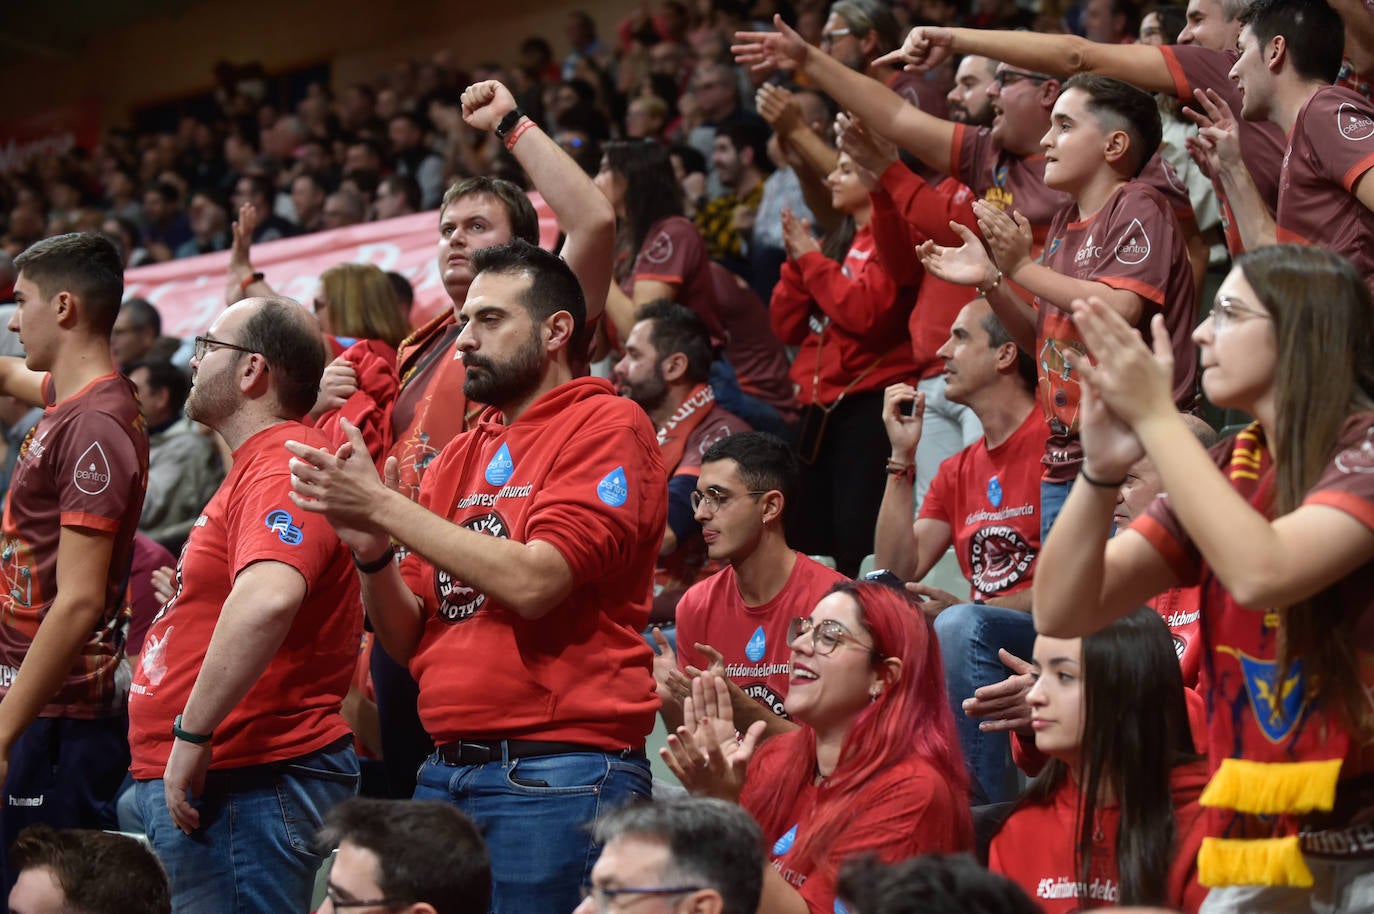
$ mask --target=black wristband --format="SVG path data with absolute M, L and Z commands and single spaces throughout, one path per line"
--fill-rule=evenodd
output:
M 1079 473 L 1080 477 L 1093 486 L 1106 489 L 1119 489 L 1126 481 L 1126 477 L 1116 482 L 1112 482 L 1095 479 L 1087 473 L 1084 465 L 1080 465 L 1080 469 Z
M 374 560 L 365 563 L 359 560 L 357 554 L 352 554 L 352 559 L 358 571 L 363 574 L 376 574 L 392 563 L 395 555 L 394 545 L 388 542 L 388 546 L 384 553 Z
M 503 117 L 496 127 L 494 131 L 497 137 L 504 140 L 509 132 L 514 129 L 521 119 L 525 117 L 525 113 L 520 108 L 516 107 Z
M 204 734 L 199 734 L 187 731 L 181 728 L 183 716 L 179 714 L 175 719 L 172 726 L 171 731 L 174 738 L 183 741 L 194 744 L 204 744 L 210 742 L 213 736 L 213 732 Z

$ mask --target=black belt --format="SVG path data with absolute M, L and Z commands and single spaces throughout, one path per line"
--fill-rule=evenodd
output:
M 491 741 L 469 740 L 459 740 L 436 746 L 436 754 L 439 760 L 450 766 L 478 765 L 501 760 L 578 753 L 590 753 L 607 754 L 606 750 L 581 744 L 562 742 L 523 740 L 497 740 Z M 644 754 L 642 750 L 625 750 L 621 755 L 627 757 Z

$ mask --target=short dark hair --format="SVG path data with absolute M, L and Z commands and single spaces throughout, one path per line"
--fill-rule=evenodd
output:
M 120 253 L 108 238 L 98 233 L 68 233 L 38 241 L 14 259 L 15 265 L 22 277 L 36 285 L 44 299 L 50 299 L 61 291 L 69 290 L 79 298 L 86 319 L 92 329 L 108 336 L 117 317 L 123 292 L 123 267 Z
M 155 854 L 140 841 L 126 836 L 85 829 L 58 829 L 40 824 L 27 827 L 18 836 L 10 853 L 14 872 L 40 868 L 48 868 L 61 887 L 66 900 L 66 910 L 76 914 L 170 914 L 171 900 L 168 878 Z
M 238 341 L 240 345 L 263 356 L 268 364 L 277 398 L 292 418 L 299 418 L 309 413 L 318 397 L 319 385 L 327 359 L 325 343 L 317 325 L 300 305 L 288 299 L 276 297 L 265 297 L 258 308 L 245 319 Z
M 165 360 L 144 360 L 135 362 L 129 365 L 125 374 L 130 377 L 136 370 L 143 369 L 148 373 L 148 387 L 155 391 L 169 391 L 169 408 L 173 414 L 180 414 L 184 406 L 189 390 L 189 380 L 183 371 Z
M 526 275 L 531 282 L 522 297 L 522 302 L 533 322 L 539 323 L 559 311 L 566 311 L 573 317 L 574 327 L 568 353 L 582 353 L 586 321 L 585 299 L 578 279 L 569 266 L 557 255 L 518 238 L 508 243 L 478 250 L 469 255 L 474 278 L 485 272 L 506 275 Z
M 534 245 L 539 244 L 539 228 L 538 217 L 526 193 L 512 182 L 503 179 L 484 176 L 476 176 L 463 179 L 450 186 L 442 198 L 440 215 L 456 200 L 470 196 L 485 195 L 492 197 L 504 205 L 508 215 L 513 240 L 519 239 Z
M 988 334 L 990 347 L 994 349 L 1006 343 L 1015 343 L 994 311 L 990 309 L 980 324 Z M 1034 391 L 1038 384 L 1038 371 L 1034 356 L 1017 346 L 1017 373 L 1027 389 Z
M 419 184 L 412 176 L 401 174 L 391 174 L 380 180 L 377 187 L 379 191 L 382 184 L 390 185 L 395 191 L 400 193 L 405 197 L 407 204 L 413 211 L 417 212 L 421 211 L 422 193 Z
M 120 309 L 120 313 L 127 313 L 129 319 L 136 328 L 143 329 L 151 329 L 156 337 L 161 335 L 161 319 L 160 314 L 156 307 L 146 299 L 141 297 L 132 297 L 123 302 Z
M 713 798 L 689 797 L 671 800 L 652 801 L 624 806 L 597 820 L 594 826 L 594 838 L 600 845 L 627 836 L 660 841 L 668 847 L 669 859 L 661 878 L 673 885 L 698 885 L 718 891 L 722 898 L 722 914 L 754 914 L 760 898 L 765 865 L 762 834 L 754 819 L 736 804 Z
M 945 855 L 931 854 L 888 865 L 868 856 L 847 861 L 841 869 L 837 885 L 837 894 L 855 914 L 1036 914 L 1040 909 L 1017 884 L 1004 876 L 988 871 L 968 855 Z
M 740 477 L 751 491 L 781 491 L 785 505 L 790 503 L 797 489 L 800 470 L 796 457 L 791 448 L 779 437 L 768 432 L 750 431 L 730 435 L 715 442 L 702 455 L 701 464 L 730 460 L 737 464 Z
M 1089 96 L 1087 108 L 1099 121 L 1105 130 L 1125 130 L 1130 138 L 1132 177 L 1139 176 L 1145 165 L 1157 151 L 1162 139 L 1162 125 L 1158 107 L 1154 97 L 1133 85 L 1115 78 L 1080 72 L 1063 83 L 1062 91 L 1079 88 Z
M 155 193 L 162 197 L 164 201 L 170 204 L 175 204 L 179 202 L 181 198 L 180 188 L 168 181 L 162 180 L 158 180 L 149 184 L 145 189 L 145 193 Z
M 343 801 L 331 809 L 315 842 L 320 852 L 328 852 L 344 841 L 373 853 L 378 859 L 377 883 L 384 897 L 402 902 L 431 904 L 440 914 L 485 914 L 490 903 L 491 877 L 487 846 L 475 825 L 451 804 L 430 800 L 387 800 L 357 797 Z
M 250 196 L 261 197 L 270 205 L 275 195 L 275 189 L 270 179 L 263 174 L 248 174 L 241 177 L 250 181 Z
M 767 147 L 770 131 L 766 124 L 747 117 L 734 117 L 726 120 L 717 127 L 716 137 L 726 137 L 738 153 L 749 148 L 753 153 L 753 166 L 766 174 L 774 169 L 767 153 Z
M 642 305 L 635 314 L 636 322 L 651 321 L 650 341 L 661 360 L 674 353 L 682 353 L 687 359 L 686 379 L 695 384 L 708 382 L 715 357 L 708 328 L 699 316 L 689 308 L 667 299 L 658 299 Z
M 1297 73 L 1305 80 L 1333 83 L 1338 75 L 1343 60 L 1345 27 L 1340 15 L 1324 0 L 1253 0 L 1238 17 L 1241 24 L 1248 27 L 1261 46 L 1276 36 L 1284 36 L 1288 55 Z

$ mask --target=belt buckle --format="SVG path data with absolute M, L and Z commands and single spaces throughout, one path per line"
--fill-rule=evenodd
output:
M 484 743 L 463 741 L 459 740 L 458 744 L 460 763 L 466 765 L 486 764 L 493 760 L 492 747 Z M 467 757 L 469 753 L 473 754 L 475 760 L 469 761 Z M 475 758 L 480 755 L 480 759 Z

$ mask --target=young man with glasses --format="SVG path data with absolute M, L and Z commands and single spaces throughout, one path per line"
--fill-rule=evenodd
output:
M 575 914 L 607 914 L 632 907 L 637 914 L 663 914 L 677 912 L 696 914 L 753 914 L 758 909 L 766 863 L 762 853 L 763 839 L 757 824 L 739 805 L 718 799 L 698 797 L 634 805 L 616 811 L 598 821 L 594 836 L 604 846 Z
M 313 315 L 288 299 L 250 298 L 227 309 L 195 344 L 186 415 L 218 432 L 234 452 L 232 469 L 191 528 L 174 577 L 175 591 L 148 629 L 131 688 L 129 733 L 136 804 L 147 836 L 167 869 L 177 912 L 232 911 L 243 914 L 307 910 L 320 857 L 310 853 L 305 839 L 331 806 L 355 792 L 359 770 L 349 727 L 340 712 L 356 662 L 362 625 L 358 583 L 348 552 L 327 522 L 291 503 L 287 439 L 326 443 L 324 435 L 300 421 L 314 403 L 327 352 Z
M 661 633 L 654 633 L 661 655 L 655 662 L 655 681 L 662 703 L 662 717 L 671 733 L 682 723 L 682 702 L 690 693 L 691 677 L 711 667 L 729 682 L 735 717 L 742 732 L 755 721 L 765 721 L 765 737 L 792 729 L 783 708 L 788 682 L 791 637 L 787 636 L 789 620 L 812 607 L 844 576 L 787 546 L 783 522 L 784 508 L 796 494 L 797 465 L 787 444 L 767 433 L 748 432 L 723 438 L 705 451 L 691 502 L 711 559 L 729 565 L 713 576 L 689 588 L 677 605 L 677 654 Z
M 123 265 L 112 243 L 96 234 L 65 234 L 37 242 L 16 258 L 15 309 L 8 326 L 24 343 L 26 357 L 0 359 L 0 392 L 47 409 L 22 444 L 10 483 L 0 543 L 0 744 L 1 862 L 21 829 L 30 823 L 95 828 L 112 826 L 111 808 L 128 763 L 126 692 L 117 679 L 124 642 L 119 619 L 148 472 L 148 444 L 132 383 L 116 373 L 109 344 L 123 289 Z M 4 868 L 6 890 L 18 874 Z

